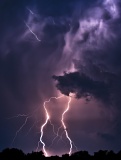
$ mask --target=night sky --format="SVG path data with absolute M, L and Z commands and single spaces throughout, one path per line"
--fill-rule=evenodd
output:
M 25 152 L 35 151 L 41 134 L 40 129 L 45 120 L 45 114 L 43 106 L 44 101 L 51 97 L 65 95 L 62 99 L 57 100 L 53 99 L 46 105 L 51 117 L 51 121 L 55 126 L 55 132 L 61 125 L 61 117 L 64 110 L 67 105 L 70 94 L 72 95 L 70 109 L 66 114 L 65 118 L 65 122 L 70 137 L 79 150 L 86 150 L 92 153 L 101 149 L 112 150 L 118 152 L 121 148 L 121 4 L 120 0 L 19 0 L 0 0 L 0 151 L 8 147 L 12 147 L 21 149 Z M 68 153 L 69 147 L 69 143 L 65 136 L 63 128 L 61 128 L 59 133 L 62 138 L 60 141 L 58 136 L 51 145 L 52 141 L 55 136 L 52 130 L 52 126 L 49 122 L 44 129 L 43 141 L 46 143 L 46 148 L 50 155 Z M 73 153 L 77 150 L 73 145 Z M 42 150 L 42 145 L 40 144 L 39 150 Z

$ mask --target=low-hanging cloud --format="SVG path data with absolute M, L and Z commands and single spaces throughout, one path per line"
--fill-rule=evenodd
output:
M 85 97 L 88 100 L 93 96 L 98 99 L 107 102 L 105 101 L 109 101 L 110 97 L 110 88 L 109 84 L 105 83 L 101 81 L 97 81 L 93 80 L 85 75 L 86 74 L 80 74 L 79 72 L 75 72 L 73 73 L 65 73 L 64 76 L 54 76 L 52 77 L 60 83 L 57 84 L 57 88 L 64 94 L 69 96 L 70 93 L 75 93 L 77 98 Z

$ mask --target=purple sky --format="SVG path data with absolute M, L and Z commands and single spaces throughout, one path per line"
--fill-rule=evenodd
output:
M 0 151 L 7 147 L 15 147 L 21 149 L 26 152 L 30 152 L 36 150 L 41 133 L 40 128 L 45 120 L 45 114 L 43 106 L 44 101 L 54 96 L 65 95 L 62 99 L 56 100 L 52 99 L 47 105 L 48 110 L 51 116 L 51 120 L 55 127 L 56 132 L 61 124 L 61 117 L 64 110 L 67 105 L 70 93 L 74 93 L 70 106 L 70 110 L 66 113 L 65 122 L 70 137 L 79 150 L 86 150 L 92 153 L 97 150 L 104 149 L 113 150 L 117 152 L 121 149 L 121 97 L 121 46 L 121 4 L 120 0 L 105 0 L 101 1 L 91 0 L 71 0 L 67 1 L 61 0 L 29 0 L 19 2 L 6 0 L 0 2 L 0 64 Z M 64 138 L 58 142 L 59 137 L 54 141 L 53 146 L 49 147 L 55 135 L 52 133 L 52 126 L 48 123 L 44 130 L 43 140 L 46 144 L 46 148 L 50 154 L 61 154 L 69 151 L 69 142 L 65 136 L 62 129 L 60 129 L 60 134 Z M 26 125 L 17 133 L 26 120 L 28 114 L 32 115 L 27 120 Z M 20 114 L 24 116 L 14 117 Z M 12 142 L 16 134 L 16 138 L 12 144 Z M 43 149 L 41 143 L 39 149 Z M 77 150 L 73 145 L 73 151 Z

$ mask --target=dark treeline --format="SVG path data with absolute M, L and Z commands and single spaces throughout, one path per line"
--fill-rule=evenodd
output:
M 6 148 L 8 149 L 4 149 L 1 153 L 0 151 L 0 160 L 47 160 L 45 159 L 52 160 L 72 160 L 70 159 L 79 160 L 121 160 L 121 151 L 117 152 L 119 153 L 114 153 L 113 151 L 101 150 L 97 152 L 94 153 L 94 155 L 90 155 L 87 151 L 79 151 L 74 153 L 70 156 L 67 154 L 62 155 L 61 157 L 57 156 L 45 157 L 42 151 L 38 152 L 34 152 L 26 154 L 21 150 L 13 148 L 12 149 Z

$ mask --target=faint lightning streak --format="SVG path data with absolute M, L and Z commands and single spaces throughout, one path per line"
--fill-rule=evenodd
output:
M 26 135 L 26 137 L 35 125 L 37 122 L 38 121 L 35 121 L 28 131 Z
M 17 130 L 13 139 L 11 145 L 12 146 L 18 134 L 26 124 L 28 120 L 28 118 L 32 117 L 32 114 L 19 114 L 17 115 L 6 119 L 12 119 L 22 117 L 26 117 L 25 121 L 24 122 L 21 127 Z M 33 125 L 29 130 L 27 134 L 28 136 L 28 134 L 34 126 L 36 124 L 34 123 Z M 37 109 L 32 113 L 36 112 L 36 111 L 38 108 Z
M 76 151 L 79 151 L 77 147 L 73 141 L 73 145 L 76 149 Z
M 54 124 L 52 124 L 51 120 L 49 120 L 51 125 L 53 129 L 53 133 L 56 135 L 57 135 L 55 131 L 55 127 Z
M 64 116 L 68 111 L 70 109 L 70 105 L 72 98 L 70 96 L 69 99 L 67 107 L 64 111 L 62 115 L 62 119 L 61 120 L 63 127 L 65 131 L 66 136 L 70 143 L 70 147 L 69 154 L 70 156 L 72 152 L 72 143 L 73 143 L 70 137 L 69 136 L 68 131 L 67 133 L 67 128 L 64 121 Z
M 31 117 L 26 117 L 25 121 L 22 126 L 18 129 L 15 135 L 15 137 L 14 137 L 11 145 L 13 145 L 14 142 L 18 134 L 26 124 L 28 120 L 28 118 L 29 118 Z
M 25 24 L 29 30 L 35 37 L 39 42 L 41 41 L 38 37 L 31 29 L 28 24 L 24 21 Z
M 23 114 L 19 114 L 17 115 L 12 117 L 6 118 L 8 119 L 12 119 L 22 117 L 27 117 L 29 115 Z
M 30 9 L 27 7 L 27 9 L 33 16 L 34 14 L 34 12 Z
M 12 146 L 18 134 L 26 124 L 28 119 L 28 118 L 32 117 L 33 114 L 37 111 L 39 111 L 37 110 L 41 107 L 37 107 L 32 113 L 26 114 L 19 114 L 15 116 L 7 118 L 8 119 L 12 119 L 22 117 L 26 117 L 26 118 L 24 122 L 24 124 L 22 124 L 22 126 L 17 130 L 13 139 L 11 145 Z M 26 135 L 27 136 L 36 123 L 36 121 L 31 127 Z
M 52 100 L 50 99 L 59 99 L 65 96 L 63 95 L 59 97 L 52 97 L 47 101 L 44 102 L 43 106 L 45 111 L 46 117 L 46 119 L 44 123 L 41 127 L 41 133 L 40 140 L 38 143 L 37 151 L 39 147 L 39 143 L 41 142 L 41 143 L 43 146 L 43 151 L 45 156 L 48 157 L 49 156 L 45 148 L 45 144 L 42 139 L 43 137 L 44 131 L 43 131 L 45 126 L 46 126 L 50 118 L 50 116 L 46 107 L 46 103 L 48 103 Z
M 60 135 L 59 136 L 59 132 L 62 127 L 62 125 L 58 128 L 57 133 L 54 134 L 57 136 L 54 137 L 50 146 L 49 147 L 49 148 L 53 145 L 55 140 L 59 137 L 61 137 L 59 139 L 57 142 L 57 144 L 59 140 L 60 142 L 61 139 L 64 144 L 65 144 L 65 143 L 62 138 L 62 135 Z M 61 133 L 63 134 L 65 132 Z
M 62 137 L 65 131 L 63 131 L 60 137 L 57 142 L 58 144 L 60 140 L 64 142 L 63 143 L 65 144 L 66 147 L 66 143 L 63 141 L 63 137 Z
M 53 128 L 53 133 L 56 135 L 52 141 L 51 145 L 48 147 L 51 147 L 53 145 L 54 141 L 58 136 L 56 132 L 55 133 L 55 129 L 54 124 L 52 124 L 51 120 L 50 123 Z

